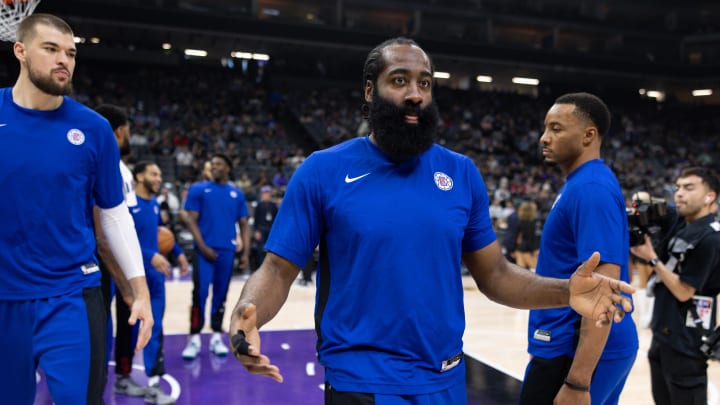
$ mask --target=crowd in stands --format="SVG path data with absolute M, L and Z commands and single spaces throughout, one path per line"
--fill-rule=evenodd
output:
M 279 85 L 270 81 L 250 80 L 237 71 L 205 66 L 190 66 L 172 71 L 160 68 L 127 69 L 102 67 L 87 64 L 75 74 L 75 98 L 92 107 L 105 101 L 127 107 L 132 124 L 132 153 L 129 164 L 148 159 L 157 162 L 163 171 L 165 199 L 173 200 L 169 217 L 177 223 L 177 207 L 189 185 L 198 180 L 203 163 L 214 153 L 221 152 L 232 158 L 234 180 L 254 208 L 262 186 L 271 186 L 274 198 L 279 202 L 293 172 L 312 150 L 327 147 L 368 132 L 368 126 L 361 113 L 362 89 L 352 84 L 310 90 L 288 88 L 288 80 Z M 534 97 L 507 93 L 460 90 L 436 87 L 436 98 L 441 114 L 437 143 L 468 156 L 475 161 L 485 180 L 491 203 L 491 212 L 499 230 L 506 228 L 506 218 L 525 200 L 535 201 L 540 219 L 547 214 L 564 180 L 557 168 L 542 162 L 537 142 L 543 130 L 544 112 L 554 99 L 549 96 Z M 717 169 L 720 156 L 720 115 L 716 106 L 685 105 L 670 101 L 661 104 L 651 100 L 615 100 L 609 95 L 606 99 L 613 113 L 613 126 L 603 145 L 605 162 L 612 167 L 627 194 L 643 189 L 655 196 L 672 200 L 673 182 L 680 168 L 689 165 L 711 165 Z

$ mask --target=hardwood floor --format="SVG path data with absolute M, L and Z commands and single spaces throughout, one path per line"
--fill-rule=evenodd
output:
M 467 329 L 464 337 L 465 353 L 496 369 L 521 381 L 528 359 L 526 345 L 527 311 L 508 308 L 494 303 L 478 292 L 471 278 L 464 276 Z M 288 300 L 277 316 L 262 329 L 266 330 L 313 329 L 313 311 L 315 292 L 314 286 L 302 286 L 295 284 L 291 290 Z M 646 405 L 653 404 L 650 389 L 649 369 L 646 356 L 651 336 L 649 329 L 639 329 L 640 341 L 640 351 L 622 395 L 620 403 L 624 405 Z M 187 334 L 189 326 L 189 309 L 192 285 L 189 281 L 167 281 L 167 303 L 164 324 L 166 334 Z M 710 382 L 709 397 L 709 405 L 720 405 L 718 390 L 720 386 L 720 363 L 715 362 L 710 364 L 708 373 Z M 239 278 L 235 278 L 231 284 L 228 297 L 225 325 L 229 325 L 229 314 L 237 299 L 244 282 Z M 165 356 L 174 356 L 180 353 L 166 353 Z

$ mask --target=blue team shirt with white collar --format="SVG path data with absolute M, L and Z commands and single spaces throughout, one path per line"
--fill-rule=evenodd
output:
M 465 365 L 451 359 L 463 351 L 462 337 L 465 326 L 461 272 L 461 254 L 484 248 L 495 240 L 488 209 L 488 195 L 479 171 L 470 159 L 437 145 L 406 163 L 393 163 L 365 136 L 312 154 L 293 174 L 265 248 L 302 268 L 319 243 L 318 294 L 315 313 L 319 359 L 325 367 L 325 378 L 336 390 L 398 395 L 413 395 L 438 392 L 465 381 Z
M 13 101 L 11 88 L 0 89 L 0 189 L 3 193 L 0 202 L 0 299 L 18 300 L 33 299 L 55 296 L 86 287 L 100 285 L 100 272 L 93 266 L 95 245 L 92 210 L 94 202 L 101 208 L 113 208 L 123 201 L 122 181 L 119 166 L 119 150 L 111 128 L 105 119 L 87 107 L 68 97 L 64 98 L 59 108 L 51 111 L 42 111 L 23 108 Z
M 244 193 L 230 183 L 221 184 L 211 181 L 195 183 L 189 189 L 184 206 L 185 210 L 198 212 L 198 226 L 205 242 L 210 247 L 220 249 L 235 250 L 237 233 L 235 225 L 241 218 L 249 217 Z

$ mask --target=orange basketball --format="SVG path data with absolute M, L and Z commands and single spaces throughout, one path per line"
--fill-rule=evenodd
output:
M 158 247 L 161 254 L 165 255 L 171 252 L 173 247 L 175 243 L 175 239 L 174 235 L 171 230 L 164 226 L 158 226 Z

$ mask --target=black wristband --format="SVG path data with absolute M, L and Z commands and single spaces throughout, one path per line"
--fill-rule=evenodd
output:
M 590 390 L 589 386 L 584 386 L 575 384 L 571 382 L 569 382 L 567 378 L 565 378 L 564 383 L 569 388 L 576 391 L 587 392 Z

